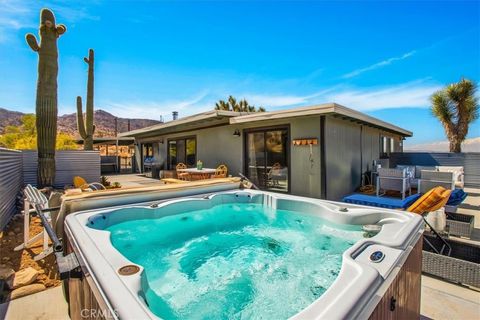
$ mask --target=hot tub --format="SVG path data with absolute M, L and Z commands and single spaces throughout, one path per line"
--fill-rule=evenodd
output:
M 407 212 L 350 205 L 302 197 L 251 190 L 234 190 L 218 193 L 165 200 L 147 204 L 138 204 L 72 213 L 65 219 L 65 230 L 70 244 L 82 267 L 97 308 L 104 317 L 127 319 L 203 319 L 207 318 L 252 319 L 331 319 L 374 318 L 386 312 L 401 312 L 412 317 L 419 312 L 420 289 L 422 218 Z M 373 236 L 363 231 L 365 225 L 381 225 L 380 232 Z M 92 315 L 83 311 L 82 317 Z

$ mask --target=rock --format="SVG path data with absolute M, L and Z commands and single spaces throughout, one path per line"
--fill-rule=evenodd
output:
M 14 230 L 15 233 L 20 233 L 21 231 L 22 230 L 18 227 L 14 228 Z
M 38 275 L 38 271 L 33 268 L 29 267 L 27 268 L 19 271 L 15 273 L 14 277 L 10 280 L 12 281 L 7 281 L 7 285 L 8 285 L 10 289 L 15 289 L 28 285 L 32 283 L 36 280 Z
M 42 284 L 34 283 L 36 284 L 32 284 L 21 287 L 14 290 L 10 293 L 9 298 L 11 300 L 15 299 L 32 294 L 46 290 L 46 286 Z
M 16 234 L 12 231 L 10 231 L 6 234 L 9 236 L 13 236 Z
M 5 266 L 1 266 L 3 267 L 0 267 L 0 280 L 6 280 L 15 274 L 15 271 L 11 268 Z
M 2 258 L 2 261 L 6 262 L 10 260 L 10 257 L 6 256 Z

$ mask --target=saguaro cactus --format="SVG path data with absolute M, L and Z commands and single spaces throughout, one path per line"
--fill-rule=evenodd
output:
M 58 58 L 57 39 L 66 32 L 66 27 L 62 24 L 56 25 L 54 15 L 52 11 L 48 9 L 42 9 L 40 15 L 40 24 L 39 28 L 40 44 L 38 44 L 36 37 L 30 33 L 26 35 L 26 40 L 31 49 L 38 53 L 38 74 L 36 100 L 36 120 L 37 136 L 38 158 L 37 184 L 41 187 L 48 186 L 52 186 L 55 176 L 55 151 L 57 128 L 57 90 Z
M 84 60 L 88 65 L 87 91 L 86 106 L 86 110 L 85 121 L 83 117 L 82 102 L 81 96 L 77 96 L 77 118 L 78 130 L 80 135 L 83 139 L 84 143 L 84 150 L 93 150 L 93 138 L 95 127 L 93 123 L 94 113 L 94 102 L 93 104 L 94 96 L 94 53 L 93 49 L 90 49 L 88 58 L 85 57 Z

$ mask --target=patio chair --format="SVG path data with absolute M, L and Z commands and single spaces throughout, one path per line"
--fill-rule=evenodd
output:
M 393 169 L 379 168 L 377 172 L 376 195 L 379 196 L 385 194 L 385 191 L 390 190 L 399 191 L 402 196 L 402 200 L 405 199 L 406 193 L 408 189 L 410 196 L 411 192 L 410 180 L 407 174 L 405 169 Z M 384 193 L 380 194 L 382 190 Z
M 177 171 L 180 169 L 187 169 L 187 166 L 183 163 L 178 163 L 176 166 L 176 170 L 177 178 L 180 180 L 188 181 L 189 179 L 189 173 L 185 172 Z
M 447 189 L 453 190 L 455 187 L 454 175 L 453 172 L 442 172 L 434 170 L 421 170 L 421 179 L 418 180 L 418 193 L 424 193 L 429 190 L 437 186 L 441 186 Z
M 268 172 L 266 178 L 267 187 L 279 187 L 280 185 L 280 181 L 285 180 L 287 180 L 287 176 L 284 172 L 284 169 L 280 163 L 276 162 L 277 163 L 274 163 L 270 170 Z
M 226 165 L 222 164 L 217 167 L 215 172 L 212 176 L 212 178 L 225 178 L 227 177 L 228 169 Z
M 463 189 L 464 187 L 464 167 L 462 166 L 438 166 L 437 165 L 436 170 L 440 172 L 450 172 L 453 174 L 453 178 L 456 189 L 457 188 Z
M 91 191 L 104 190 L 107 188 L 101 184 L 97 182 L 89 183 L 83 178 L 79 176 L 75 176 L 73 179 L 73 183 L 75 188 L 79 188 L 83 191 Z
M 31 215 L 38 215 L 42 220 L 44 227 L 48 222 L 51 226 L 52 217 L 51 219 L 51 212 L 59 210 L 61 207 L 49 207 L 49 201 L 46 196 L 37 189 L 29 184 L 25 187 L 24 192 L 25 196 L 24 203 L 24 239 L 22 244 L 14 248 L 14 251 L 19 251 L 27 248 L 34 243 L 43 238 L 43 251 L 34 257 L 34 262 L 43 259 L 53 252 L 55 248 L 49 246 L 49 235 L 46 231 L 45 226 L 40 233 L 30 238 L 30 218 L 31 212 L 37 213 Z M 56 194 L 52 193 L 51 199 Z M 30 210 L 32 206 L 33 210 Z

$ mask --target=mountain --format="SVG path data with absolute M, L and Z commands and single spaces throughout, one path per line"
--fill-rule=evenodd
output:
M 0 108 L 0 135 L 4 130 L 6 126 L 17 126 L 21 124 L 21 119 L 24 114 L 20 112 L 12 111 L 6 109 Z
M 410 146 L 406 145 L 404 149 L 407 153 L 409 151 L 416 152 L 449 152 L 449 141 L 438 141 L 436 142 L 420 144 Z M 480 152 L 480 137 L 476 137 L 474 138 L 470 138 L 465 140 L 462 144 L 462 152 Z
M 159 121 L 147 119 L 139 119 L 117 118 L 113 115 L 101 109 L 99 110 L 95 110 L 94 115 L 94 123 L 96 127 L 95 136 L 98 137 L 115 136 L 115 119 L 117 119 L 117 123 L 118 133 L 128 131 L 128 123 L 130 120 L 130 130 L 140 129 L 146 127 L 154 125 L 159 123 Z M 67 133 L 74 136 L 78 136 L 77 126 L 76 113 L 59 115 L 57 124 L 59 132 Z M 12 125 L 17 126 L 21 124 L 21 119 L 24 113 L 0 108 L 0 134 L 4 132 L 5 127 Z

